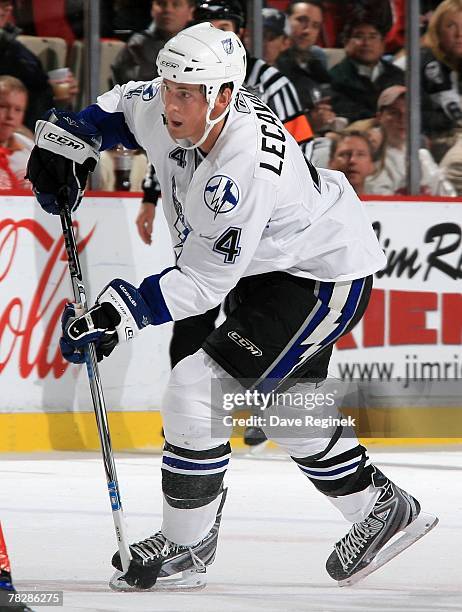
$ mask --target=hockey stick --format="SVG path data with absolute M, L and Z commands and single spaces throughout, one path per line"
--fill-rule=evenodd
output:
M 123 571 L 128 571 L 131 559 L 131 555 L 127 541 L 125 524 L 111 442 L 105 402 L 98 367 L 95 346 L 92 342 L 85 348 L 85 358 L 89 383 L 101 446 L 106 477 L 113 518 Z M 72 286 L 75 301 L 81 305 L 84 311 L 88 310 L 85 287 L 83 282 L 81 269 L 68 201 L 60 201 L 60 217 Z

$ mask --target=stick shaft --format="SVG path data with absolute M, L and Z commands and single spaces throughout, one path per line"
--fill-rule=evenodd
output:
M 131 555 L 127 541 L 125 524 L 115 464 L 113 454 L 104 397 L 97 360 L 95 347 L 92 342 L 85 350 L 85 354 L 88 378 L 101 446 L 102 454 L 117 540 L 123 569 L 127 572 L 131 559 Z M 88 310 L 86 294 L 69 207 L 64 204 L 61 208 L 60 217 L 75 301 L 83 307 L 84 311 Z

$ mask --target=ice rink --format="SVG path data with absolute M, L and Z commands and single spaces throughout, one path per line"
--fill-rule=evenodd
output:
M 208 585 L 205 590 L 192 593 L 114 593 L 109 590 L 108 581 L 112 573 L 110 559 L 116 548 L 113 526 L 102 463 L 99 454 L 65 453 L 3 456 L 1 466 L 0 515 L 8 546 L 17 589 L 63 590 L 65 611 L 159 611 L 166 612 L 285 611 L 444 612 L 462 609 L 461 574 L 462 499 L 461 492 L 462 452 L 453 450 L 414 452 L 371 452 L 377 463 L 390 477 L 417 497 L 425 510 L 436 513 L 441 521 L 435 529 L 390 563 L 355 587 L 339 588 L 326 573 L 324 565 L 333 545 L 348 529 L 348 525 L 323 496 L 317 492 L 292 462 L 281 456 L 250 458 L 240 455 L 234 456 L 226 480 L 229 491 L 223 517 L 219 549 L 215 563 L 208 570 Z M 161 517 L 160 456 L 118 454 L 116 461 L 130 541 L 142 539 L 159 529 Z M 59 610 L 64 608 L 39 607 L 35 610 Z

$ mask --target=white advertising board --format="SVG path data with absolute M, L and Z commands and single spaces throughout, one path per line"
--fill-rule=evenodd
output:
M 387 202 L 367 202 L 367 208 L 388 259 L 386 269 L 376 275 L 372 299 L 363 321 L 337 345 L 331 364 L 331 374 L 337 378 L 396 382 L 393 392 L 398 395 L 422 394 L 422 384 L 416 392 L 416 382 L 433 379 L 444 382 L 462 380 L 461 336 L 462 332 L 462 205 L 458 203 L 430 202 Z M 43 213 L 32 197 L 1 196 L 0 228 L 0 412 L 83 411 L 92 409 L 85 369 L 65 363 L 59 352 L 60 317 L 64 303 L 72 297 L 59 219 Z M 108 280 L 119 277 L 138 285 L 144 277 L 161 271 L 173 262 L 168 231 L 160 207 L 157 211 L 152 246 L 143 245 L 137 234 L 135 224 L 139 201 L 135 198 L 87 197 L 75 216 L 81 258 L 91 303 Z M 131 343 L 122 345 L 100 366 L 108 407 L 117 410 L 158 410 L 169 372 L 168 347 L 172 324 L 146 330 Z
M 459 405 L 462 376 L 462 355 L 461 351 L 462 327 L 462 204 L 437 202 L 386 202 L 366 203 L 367 209 L 387 258 L 387 267 L 375 275 L 372 298 L 364 318 L 352 332 L 338 343 L 331 364 L 331 374 L 337 378 L 375 383 L 393 381 L 393 385 L 383 384 L 383 395 L 392 395 L 420 401 L 425 394 L 432 394 L 437 404 L 439 398 L 454 396 Z M 381 393 L 376 383 L 377 394 Z

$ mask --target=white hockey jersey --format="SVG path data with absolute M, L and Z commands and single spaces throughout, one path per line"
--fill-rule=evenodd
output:
M 285 271 L 291 274 L 324 281 L 344 281 L 368 276 L 383 267 L 386 260 L 361 202 L 342 173 L 316 169 L 308 165 L 297 144 L 273 113 L 255 96 L 241 89 L 230 111 L 223 129 L 211 151 L 203 159 L 198 151 L 182 149 L 170 136 L 164 124 L 159 78 L 149 83 L 132 82 L 116 87 L 98 98 L 97 103 L 106 114 L 122 113 L 127 126 L 156 169 L 162 192 L 162 202 L 177 257 L 177 267 L 160 278 L 160 290 L 174 321 L 199 314 L 219 304 L 242 277 L 276 271 Z

